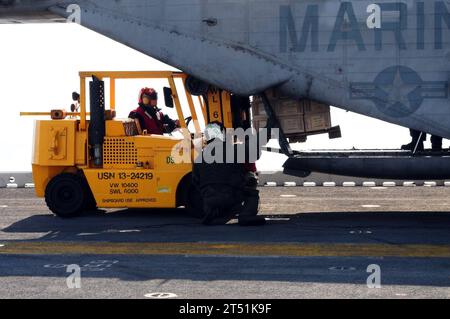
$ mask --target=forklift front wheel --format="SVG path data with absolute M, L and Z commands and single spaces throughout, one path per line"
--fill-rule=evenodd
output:
M 190 216 L 196 218 L 200 218 L 200 219 L 204 218 L 203 203 L 203 201 L 200 193 L 196 187 L 192 185 L 188 188 L 188 193 L 186 205 L 186 208 Z
M 63 173 L 53 178 L 46 187 L 45 196 L 45 200 L 49 209 L 56 215 L 63 218 L 68 218 L 77 216 L 85 209 L 89 198 L 84 186 L 85 186 L 83 178 L 78 175 L 67 173 Z

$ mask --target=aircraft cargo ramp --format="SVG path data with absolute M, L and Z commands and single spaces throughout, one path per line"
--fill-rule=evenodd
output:
M 294 156 L 288 159 L 284 166 L 284 172 L 289 175 L 300 176 L 307 176 L 311 171 L 323 173 L 347 176 L 387 179 L 438 180 L 450 178 L 450 153 L 446 151 L 435 152 L 429 151 L 425 151 L 414 153 L 409 151 L 389 150 L 327 150 L 323 151 L 295 152 Z

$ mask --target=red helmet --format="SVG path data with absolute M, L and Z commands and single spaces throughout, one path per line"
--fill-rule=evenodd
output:
M 144 87 L 146 88 L 141 89 L 139 96 L 139 103 L 143 103 L 143 97 L 146 96 L 150 99 L 152 100 L 156 100 L 158 99 L 158 95 L 156 91 L 152 88 Z

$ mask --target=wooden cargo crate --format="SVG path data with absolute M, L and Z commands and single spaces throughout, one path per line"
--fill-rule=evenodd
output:
M 330 112 L 325 112 L 321 113 L 313 113 L 305 114 L 304 119 L 304 121 L 305 125 L 304 125 L 306 132 L 311 132 L 318 131 L 327 130 L 331 128 L 331 119 Z
M 296 100 L 284 97 L 280 97 L 271 91 L 267 95 L 277 116 L 281 126 L 284 132 L 287 137 L 294 136 L 304 136 L 318 132 L 325 132 L 331 128 L 331 123 L 330 106 L 319 102 L 308 100 Z M 253 126 L 257 129 L 266 127 L 267 123 L 267 117 L 262 99 L 258 97 L 254 97 L 252 104 L 253 116 Z
M 326 112 L 330 113 L 330 106 L 325 104 L 310 100 L 304 100 L 302 101 L 303 113 L 307 114 L 312 113 L 326 113 Z
M 295 116 L 285 115 L 278 116 L 278 119 L 283 130 L 285 134 L 296 134 L 305 132 L 304 120 L 303 115 L 300 114 Z M 258 129 L 266 127 L 267 123 L 267 117 L 259 115 L 253 117 L 253 124 L 254 128 L 258 130 Z
M 281 100 L 271 101 L 272 106 L 277 115 L 292 115 L 303 114 L 303 107 L 302 102 L 296 100 L 288 99 Z M 264 105 L 262 101 L 258 99 L 252 103 L 252 108 L 254 116 L 266 115 Z
M 310 100 L 279 99 L 273 100 L 269 99 L 275 112 L 280 115 L 288 115 L 308 113 L 321 113 L 330 112 L 330 106 L 326 104 Z M 257 116 L 266 114 L 262 100 L 258 97 L 254 97 L 252 104 L 253 114 Z
M 281 126 L 286 134 L 291 134 L 309 132 L 327 130 L 331 128 L 331 117 L 329 113 L 317 113 L 313 114 L 310 114 L 294 116 L 277 116 Z M 267 123 L 267 116 L 253 116 L 253 124 L 256 129 L 266 127 Z

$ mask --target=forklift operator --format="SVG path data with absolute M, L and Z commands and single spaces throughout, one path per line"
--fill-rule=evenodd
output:
M 139 107 L 130 113 L 129 118 L 139 121 L 141 131 L 146 131 L 147 134 L 162 135 L 165 133 L 172 133 L 176 129 L 180 127 L 178 119 L 177 121 L 172 120 L 169 116 L 163 114 L 157 106 L 158 102 L 158 93 L 152 88 L 146 88 L 141 89 L 139 96 Z

